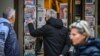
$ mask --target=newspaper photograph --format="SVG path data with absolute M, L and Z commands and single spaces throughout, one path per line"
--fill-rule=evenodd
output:
M 94 17 L 92 16 L 85 16 L 85 20 L 88 22 L 90 27 L 92 37 L 93 36 L 95 36 L 96 26 L 96 22 Z
M 60 19 L 62 19 L 64 26 L 67 27 L 68 25 L 68 21 L 67 23 L 68 19 L 68 4 L 66 3 L 61 3 L 60 6 Z
M 38 9 L 38 15 L 37 24 L 37 28 L 39 28 L 43 26 L 45 23 L 46 25 L 45 16 L 46 10 L 44 9 Z
M 94 4 L 85 4 L 85 16 L 93 16 L 95 12 L 93 11 L 95 11 L 95 7 Z
M 36 23 L 36 7 L 33 5 L 25 5 L 24 12 L 24 49 L 25 53 L 24 51 L 24 56 L 34 56 L 35 54 L 35 49 L 34 51 L 35 48 L 36 38 L 32 36 L 30 36 L 29 30 L 28 27 L 27 23 L 28 25 L 27 21 L 32 20 L 33 20 L 34 27 L 35 25 L 36 27 L 35 21 Z M 31 1 L 32 0 L 30 0 L 30 1 Z

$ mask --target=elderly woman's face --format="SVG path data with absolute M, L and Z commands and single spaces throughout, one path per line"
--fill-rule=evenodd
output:
M 72 28 L 70 34 L 71 42 L 72 40 L 73 45 L 77 45 L 82 43 L 84 41 L 85 37 L 84 35 L 79 33 L 77 28 Z

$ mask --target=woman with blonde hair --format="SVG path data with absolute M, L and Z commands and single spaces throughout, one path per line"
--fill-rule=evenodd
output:
M 95 38 L 96 37 L 93 38 L 90 33 L 90 29 L 88 23 L 86 21 L 82 20 L 78 20 L 78 21 L 71 24 L 70 27 L 70 38 L 72 42 L 72 44 L 74 47 L 74 49 L 73 56 L 100 56 L 100 40 Z

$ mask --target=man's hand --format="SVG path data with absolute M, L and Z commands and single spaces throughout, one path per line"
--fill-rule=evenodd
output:
M 35 24 L 35 20 L 33 19 L 28 19 L 30 20 L 26 20 L 27 25 L 28 24 L 31 23 Z
M 25 22 L 29 23 L 33 23 L 35 21 L 31 19 L 30 19 Z

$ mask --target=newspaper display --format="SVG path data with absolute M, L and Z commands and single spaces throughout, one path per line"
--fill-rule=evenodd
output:
M 24 15 L 24 49 L 25 53 L 24 51 L 24 56 L 34 56 L 35 54 L 34 48 L 35 46 L 35 41 L 36 39 L 34 37 L 30 36 L 28 28 L 28 27 L 27 23 L 28 25 L 27 21 L 29 20 L 33 20 L 33 24 L 36 25 L 35 23 L 36 19 L 36 13 L 35 0 L 24 0 L 25 2 Z
M 61 3 L 60 6 L 60 19 L 62 19 L 64 26 L 67 27 L 68 25 L 68 4 L 66 3 Z
M 85 19 L 89 24 L 92 37 L 93 36 L 95 36 L 95 30 L 96 32 L 95 27 L 96 29 L 95 24 L 96 26 L 95 22 L 96 22 L 94 17 L 92 16 L 86 16 Z
M 27 29 L 25 30 L 25 34 L 29 33 L 28 32 L 28 29 L 25 28 L 27 28 L 27 21 L 29 20 L 33 20 L 35 23 L 36 17 L 36 8 L 35 7 L 30 5 L 29 7 L 29 5 L 25 7 L 24 10 L 24 29 Z M 35 24 L 34 23 L 34 25 L 35 25 Z
M 85 0 L 85 20 L 89 23 L 91 34 L 94 38 L 96 35 L 96 24 L 95 11 L 95 3 L 94 5 L 95 0 Z
M 85 4 L 85 15 L 88 16 L 93 16 L 94 14 L 95 9 L 94 4 Z

